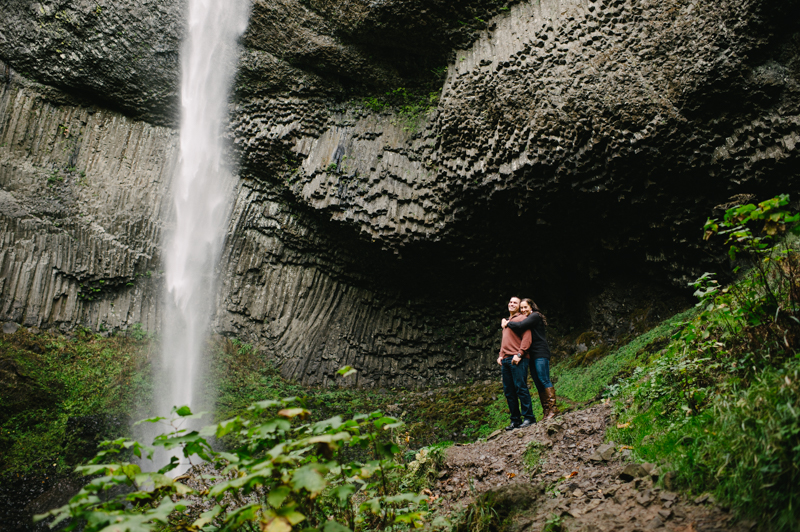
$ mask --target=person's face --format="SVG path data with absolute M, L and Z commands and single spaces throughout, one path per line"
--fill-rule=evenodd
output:
M 524 301 L 519 304 L 519 308 L 520 312 L 526 315 L 529 315 L 532 311 L 532 309 L 530 305 L 527 301 Z
M 517 297 L 512 297 L 509 301 L 508 305 L 508 309 L 511 314 L 518 312 L 520 305 L 520 299 L 516 298 Z

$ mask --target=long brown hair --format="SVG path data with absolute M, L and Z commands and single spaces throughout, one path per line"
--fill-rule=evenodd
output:
M 540 315 L 545 326 L 549 325 L 548 324 L 545 316 L 533 300 L 529 298 L 525 298 L 520 301 L 523 302 L 527 302 L 530 306 L 532 310 L 532 311 L 536 312 Z

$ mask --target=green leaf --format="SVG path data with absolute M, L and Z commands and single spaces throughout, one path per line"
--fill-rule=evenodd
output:
M 343 377 L 347 377 L 353 374 L 357 373 L 357 370 L 348 365 L 343 367 L 336 372 Z
M 303 514 L 295 510 L 294 505 L 289 508 L 287 508 L 276 510 L 276 515 L 283 517 L 288 520 L 291 525 L 295 525 L 305 520 L 306 518 Z
M 267 497 L 267 502 L 274 508 L 279 508 L 283 503 L 287 496 L 291 493 L 291 489 L 287 486 L 281 486 L 272 490 Z
M 264 423 L 251 428 L 249 434 L 252 436 L 256 436 L 263 438 L 271 436 L 278 431 L 287 431 L 291 429 L 291 423 L 285 419 L 275 418 Z
M 268 400 L 264 401 L 258 402 L 248 407 L 248 410 L 253 410 L 262 411 L 273 407 L 280 406 L 284 403 L 282 401 L 274 400 Z
M 224 509 L 219 505 L 215 505 L 212 509 L 201 514 L 200 516 L 193 524 L 194 527 L 201 528 L 212 522 L 221 512 Z
M 395 523 L 405 523 L 411 525 L 415 525 L 422 526 L 422 522 L 425 512 L 410 512 L 397 514 L 395 518 Z
M 137 426 L 143 423 L 154 423 L 167 419 L 167 418 L 159 416 L 159 417 L 148 418 L 146 419 L 140 420 L 134 423 L 134 426 Z
M 305 417 L 311 413 L 304 408 L 297 407 L 295 408 L 288 408 L 280 410 L 278 413 L 279 416 L 289 419 L 299 416 L 301 417 Z
M 316 495 L 322 492 L 326 485 L 326 482 L 320 472 L 321 467 L 320 464 L 308 464 L 295 470 L 292 479 L 292 484 L 295 490 L 305 489 L 313 495 Z
M 323 532 L 352 532 L 351 529 L 335 521 L 327 521 L 323 528 Z
M 185 405 L 176 409 L 175 412 L 178 416 L 184 417 L 192 415 L 192 413 L 189 407 Z
M 355 486 L 351 484 L 344 484 L 335 487 L 330 490 L 331 495 L 337 498 L 342 505 L 346 504 L 346 503 L 350 497 L 356 490 Z
M 381 418 L 374 421 L 374 426 L 379 429 L 384 425 L 397 422 L 399 421 L 395 418 L 389 417 L 381 417 Z

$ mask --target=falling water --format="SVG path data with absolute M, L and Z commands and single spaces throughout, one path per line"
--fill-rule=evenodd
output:
M 228 215 L 233 179 L 224 159 L 223 129 L 226 123 L 228 98 L 238 56 L 238 40 L 246 28 L 250 3 L 246 0 L 188 0 L 188 32 L 182 50 L 180 157 L 172 188 L 177 223 L 167 242 L 165 253 L 167 290 L 163 334 L 163 360 L 164 384 L 155 391 L 160 415 L 167 415 L 174 406 L 189 405 L 194 411 L 198 403 L 198 385 L 201 375 L 201 356 L 212 309 L 215 265 L 219 257 Z

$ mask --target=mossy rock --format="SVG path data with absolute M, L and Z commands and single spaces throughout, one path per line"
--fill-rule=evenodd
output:
M 45 387 L 31 375 L 30 366 L 36 366 L 38 362 L 32 354 L 14 356 L 0 356 L 0 426 L 10 419 L 25 411 L 35 411 L 49 408 L 53 404 L 55 395 L 52 390 Z
M 611 350 L 611 346 L 605 343 L 603 343 L 585 352 L 576 355 L 569 363 L 569 367 L 585 367 L 607 355 Z

